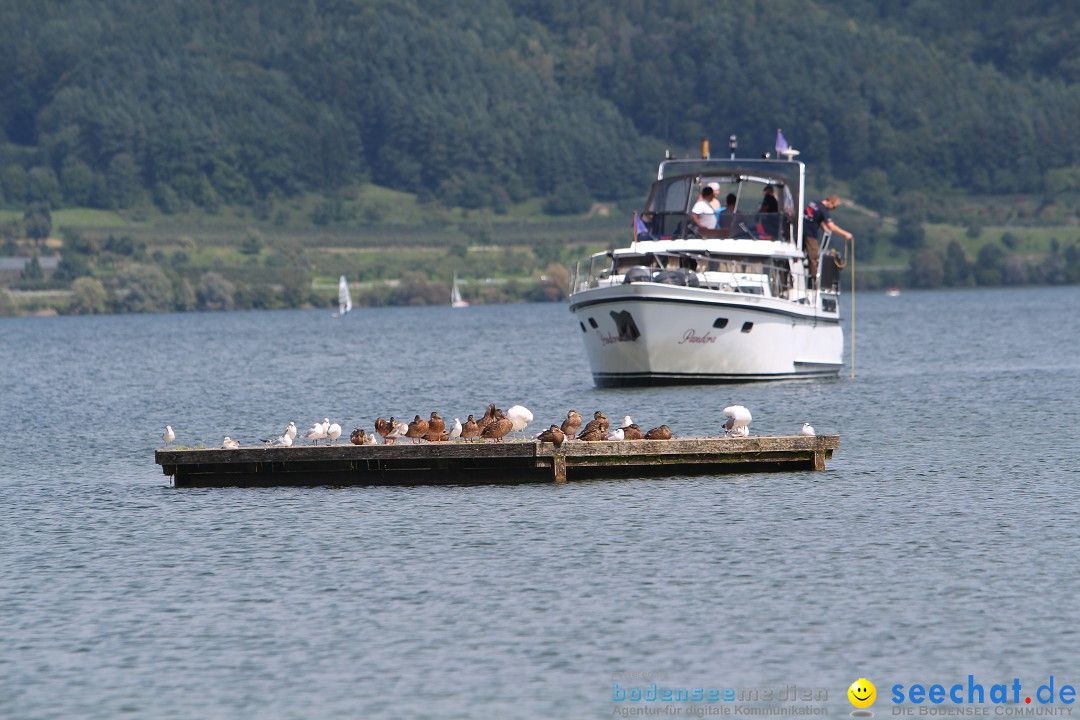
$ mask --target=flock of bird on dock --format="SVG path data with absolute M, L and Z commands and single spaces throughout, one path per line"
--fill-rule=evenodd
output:
M 524 430 L 533 420 L 533 413 L 522 405 L 514 405 L 504 412 L 491 402 L 479 420 L 471 413 L 463 424 L 457 417 L 449 427 L 437 412 L 432 412 L 426 421 L 416 414 L 412 422 L 406 423 L 380 417 L 375 420 L 373 434 L 359 427 L 350 433 L 350 442 L 355 445 L 392 444 L 403 438 L 411 439 L 413 443 L 504 441 L 507 436 L 520 432 L 522 440 L 529 441 Z M 551 424 L 548 429 L 534 436 L 534 440 L 559 446 L 568 441 L 603 441 L 668 440 L 673 437 L 667 424 L 644 431 L 627 414 L 619 427 L 611 430 L 609 421 L 602 411 L 597 410 L 587 424 L 576 410 L 570 410 L 560 425 Z M 751 412 L 743 405 L 733 405 L 723 409 L 725 437 L 744 437 L 749 435 L 749 425 L 752 420 Z M 342 435 L 342 427 L 326 418 L 321 422 L 316 422 L 298 438 L 316 444 L 321 440 L 330 445 Z M 263 440 L 266 445 L 273 447 L 290 447 L 299 436 L 295 422 L 291 421 L 280 436 Z M 170 425 L 161 436 L 167 445 L 173 443 L 177 436 Z M 240 442 L 226 435 L 222 447 L 226 449 L 239 449 Z M 800 434 L 811 436 L 816 433 L 809 423 L 804 423 Z

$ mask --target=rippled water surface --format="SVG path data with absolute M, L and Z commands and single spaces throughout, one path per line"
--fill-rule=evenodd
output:
M 847 716 L 846 686 L 860 676 L 878 683 L 877 715 L 887 715 L 889 685 L 960 682 L 971 672 L 991 682 L 1080 681 L 1075 660 L 1080 603 L 1077 598 L 1080 288 L 859 295 L 857 300 L 856 379 L 734 386 L 609 390 L 593 389 L 576 324 L 563 305 L 358 310 L 341 320 L 319 311 L 0 320 L 0 413 L 7 433 L 0 447 L 0 718 L 177 718 L 612 717 L 613 690 L 613 672 L 664 673 L 663 683 L 689 687 L 827 687 L 829 716 Z M 545 426 L 570 408 L 631 416 L 645 427 L 667 422 L 681 436 L 716 433 L 718 409 L 735 401 L 751 407 L 757 434 L 790 434 L 808 419 L 820 432 L 841 434 L 841 446 L 825 472 L 624 480 L 529 486 L 174 490 L 152 460 L 162 426 L 172 423 L 180 444 L 217 446 L 226 433 L 247 442 L 330 416 L 346 427 L 371 426 L 374 416 L 480 413 L 488 401 L 526 404 Z

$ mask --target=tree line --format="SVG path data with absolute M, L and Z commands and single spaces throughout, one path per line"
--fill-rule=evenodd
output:
M 364 181 L 438 197 L 440 202 L 465 208 L 498 207 L 542 196 L 548 213 L 580 213 L 591 201 L 639 196 L 665 147 L 685 155 L 707 135 L 718 141 L 735 131 L 747 155 L 771 148 L 776 127 L 783 127 L 817 178 L 845 178 L 864 200 L 888 206 L 903 192 L 1074 192 L 1080 188 L 1080 152 L 1075 121 L 1080 115 L 1080 65 L 1074 47 L 1075 10 L 1067 3 L 992 3 L 992 12 L 971 13 L 963 3 L 802 0 L 630 3 L 475 0 L 452 4 L 413 0 L 251 3 L 234 0 L 103 0 L 84 4 L 58 0 L 8 0 L 0 15 L 0 204 L 21 209 L 28 203 L 117 209 L 151 203 L 165 212 L 258 202 L 308 191 L 326 194 Z

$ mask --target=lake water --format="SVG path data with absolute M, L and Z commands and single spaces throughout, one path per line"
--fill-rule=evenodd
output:
M 690 710 L 681 703 L 617 703 L 615 687 L 826 688 L 825 716 L 848 716 L 847 685 L 862 676 L 878 685 L 877 716 L 890 715 L 889 689 L 893 684 L 1010 683 L 1077 683 L 1079 472 L 1080 287 L 861 295 L 857 298 L 856 375 L 831 381 L 599 391 L 592 386 L 576 323 L 563 305 L 364 309 L 335 320 L 329 310 L 0 320 L 0 412 L 6 432 L 0 451 L 0 718 L 608 718 L 625 707 Z M 534 486 L 175 490 L 152 460 L 164 424 L 172 423 L 181 445 L 218 446 L 226 433 L 247 443 L 330 416 L 348 431 L 383 416 L 480 414 L 487 403 L 528 405 L 539 429 L 573 409 L 632 417 L 645 428 L 668 422 L 677 435 L 716 434 L 719 409 L 736 401 L 752 409 L 754 434 L 792 434 L 808 419 L 820 432 L 841 434 L 841 445 L 825 472 L 600 481 Z

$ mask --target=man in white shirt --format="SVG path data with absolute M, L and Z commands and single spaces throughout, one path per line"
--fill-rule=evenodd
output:
M 691 210 L 691 216 L 695 224 L 699 227 L 708 230 L 715 230 L 717 225 L 717 218 L 715 210 L 710 202 L 714 199 L 715 191 L 711 186 L 707 185 L 702 188 L 701 196 Z

